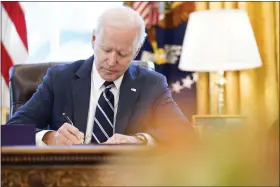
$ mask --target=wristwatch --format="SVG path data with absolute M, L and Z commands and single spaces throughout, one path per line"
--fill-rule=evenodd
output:
M 142 144 L 146 145 L 148 142 L 147 138 L 142 134 L 140 133 L 138 133 L 134 135 L 136 138 L 142 142 Z

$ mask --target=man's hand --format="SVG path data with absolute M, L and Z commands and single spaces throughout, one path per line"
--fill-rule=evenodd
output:
M 77 129 L 77 128 L 72 125 L 68 123 L 64 123 L 57 131 L 50 131 L 45 134 L 43 138 L 43 142 L 48 145 L 65 145 L 82 144 L 84 140 L 84 134 Z
M 114 135 L 105 142 L 102 144 L 142 144 L 142 141 L 137 138 L 138 137 L 133 136 L 129 136 L 115 133 Z

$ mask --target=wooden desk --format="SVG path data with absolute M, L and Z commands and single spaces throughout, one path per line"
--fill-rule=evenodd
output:
M 145 177 L 149 174 L 146 167 L 151 165 L 147 158 L 152 155 L 153 150 L 150 148 L 142 146 L 132 146 L 126 145 L 118 146 L 114 145 L 90 146 L 84 146 L 76 146 L 67 148 L 63 147 L 48 147 L 44 148 L 26 147 L 2 147 L 1 164 L 2 164 L 1 183 L 1 187 L 23 187 L 27 186 L 32 187 L 50 187 L 73 186 L 112 186 L 139 185 L 138 181 L 144 182 Z

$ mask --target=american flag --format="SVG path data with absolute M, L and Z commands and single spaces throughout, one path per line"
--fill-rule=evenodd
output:
M 132 8 L 138 12 L 144 20 L 145 22 L 146 28 L 148 28 L 153 25 L 157 25 L 159 21 L 159 11 L 158 2 L 134 2 L 132 6 Z
M 2 27 L 1 48 L 1 107 L 9 107 L 9 91 L 8 87 L 9 83 L 9 69 L 14 65 L 18 63 L 23 63 L 27 60 L 28 56 L 28 48 L 27 33 L 25 17 L 25 13 L 23 8 L 20 2 L 13 1 L 15 2 L 1 2 L 2 24 L 1 29 Z
M 161 25 L 153 23 L 149 25 L 157 26 L 152 28 L 147 28 L 148 36 L 138 54 L 135 60 L 149 60 L 155 62 L 155 71 L 156 71 L 166 76 L 169 86 L 172 91 L 173 98 L 183 112 L 188 118 L 191 121 L 193 115 L 196 114 L 196 83 L 198 78 L 198 74 L 191 72 L 185 72 L 180 70 L 178 66 L 180 59 L 185 32 L 187 25 L 187 20 L 186 15 L 195 10 L 195 6 L 194 2 L 143 2 L 139 3 L 133 2 L 127 5 L 129 5 L 139 12 L 144 18 L 147 17 L 147 12 L 152 13 L 151 9 L 143 11 L 144 7 L 148 5 L 148 3 L 157 3 L 158 9 L 155 8 L 155 14 L 161 16 L 156 21 L 160 21 Z M 167 60 L 163 63 L 158 62 L 158 56 L 163 56 Z M 144 4 L 141 9 L 140 6 L 141 4 Z M 138 6 L 138 9 L 134 8 Z

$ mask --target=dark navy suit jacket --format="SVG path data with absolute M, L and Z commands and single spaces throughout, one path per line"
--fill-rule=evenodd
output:
M 88 59 L 77 61 L 70 64 L 58 65 L 49 68 L 41 84 L 28 102 L 20 108 L 12 117 L 7 124 L 35 124 L 38 132 L 41 129 L 47 129 L 58 130 L 65 121 L 61 113 L 66 113 L 72 120 L 75 126 L 82 132 L 86 133 L 87 119 L 90 100 L 91 74 L 93 60 L 93 56 Z M 115 131 L 117 133 L 131 135 L 139 132 L 148 133 L 158 140 L 163 139 L 168 133 L 172 129 L 182 133 L 182 127 L 184 128 L 190 125 L 172 98 L 165 77 L 158 73 L 139 66 L 131 65 L 125 73 L 121 84 Z M 136 92 L 131 91 L 131 88 L 135 88 Z

